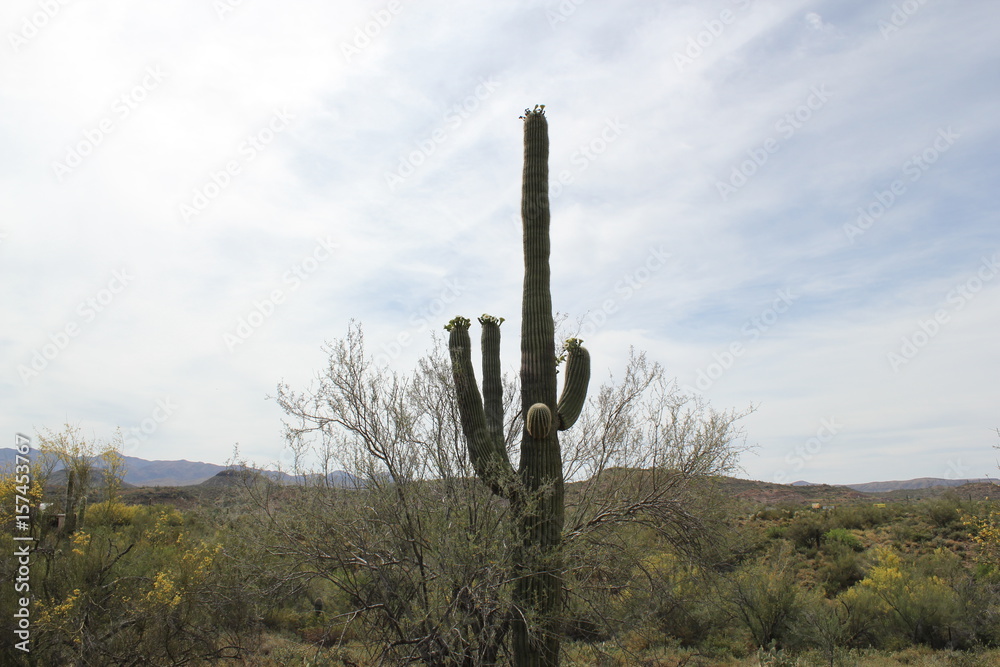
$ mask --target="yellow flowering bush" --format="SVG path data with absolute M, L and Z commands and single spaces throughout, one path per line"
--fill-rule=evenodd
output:
M 23 473 L 19 475 L 12 471 L 0 472 L 0 529 L 10 533 L 16 516 L 22 515 L 17 510 L 25 504 L 20 500 L 24 499 L 28 501 L 27 505 L 32 511 L 36 511 L 43 497 L 43 489 L 33 475 Z M 24 483 L 30 478 L 30 483 Z
M 984 516 L 963 515 L 963 525 L 970 529 L 971 536 L 978 547 L 977 557 L 980 563 L 992 570 L 996 570 L 1000 564 L 1000 510 L 990 509 Z
M 119 500 L 95 502 L 87 508 L 86 513 L 85 525 L 106 525 L 119 526 L 131 524 L 144 509 L 139 506 L 125 504 Z
M 953 635 L 959 634 L 962 616 L 962 603 L 957 593 L 946 581 L 936 574 L 919 574 L 912 565 L 904 562 L 898 552 L 886 547 L 876 548 L 876 562 L 863 580 L 840 596 L 840 600 L 849 608 L 857 610 L 863 624 L 868 624 L 888 648 L 918 643 L 940 646 L 948 642 Z
M 153 583 L 151 588 L 144 598 L 144 602 L 150 605 L 156 605 L 177 606 L 181 601 L 181 596 L 174 582 L 168 573 L 164 572 L 159 572 L 154 578 Z
M 71 551 L 75 555 L 81 556 L 85 555 L 85 550 L 90 545 L 91 535 L 83 531 L 79 531 L 70 536 L 70 543 L 73 545 Z

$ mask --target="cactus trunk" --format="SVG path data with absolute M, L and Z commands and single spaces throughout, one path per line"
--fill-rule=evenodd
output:
M 560 550 L 564 518 L 564 482 L 558 431 L 568 429 L 577 419 L 585 401 L 590 371 L 590 356 L 575 338 L 566 342 L 567 366 L 564 390 L 557 403 L 556 359 L 549 262 L 548 135 L 544 107 L 537 107 L 524 116 L 524 162 L 522 196 L 524 267 L 521 343 L 521 413 L 524 417 L 520 462 L 515 476 L 503 442 L 499 353 L 499 325 L 503 320 L 486 315 L 479 319 L 483 327 L 483 397 L 478 392 L 471 360 L 468 318 L 457 317 L 449 323 L 449 345 L 458 404 L 470 458 L 476 474 L 498 494 L 510 499 L 516 518 L 516 562 L 512 643 L 515 666 L 551 667 L 559 664 L 562 600 L 562 566 Z
M 557 430 L 550 428 L 531 434 L 526 417 L 523 433 L 519 471 L 525 494 L 525 503 L 521 510 L 521 550 L 515 600 L 523 615 L 516 619 L 513 635 L 515 659 L 518 665 L 557 665 L 559 658 L 561 595 L 562 585 L 559 552 L 564 516 L 564 495 L 561 457 Z M 522 217 L 525 267 L 523 287 L 520 372 L 522 413 L 527 417 L 533 406 L 541 404 L 552 414 L 557 408 L 556 360 L 550 279 L 550 216 L 548 192 L 548 135 L 546 118 L 542 112 L 529 112 L 524 121 L 524 162 L 522 192 Z
M 76 530 L 77 517 L 75 504 L 77 493 L 75 486 L 75 471 L 72 469 L 68 469 L 67 478 L 66 496 L 64 506 L 64 512 L 65 516 L 64 523 L 64 528 L 67 533 L 72 533 Z

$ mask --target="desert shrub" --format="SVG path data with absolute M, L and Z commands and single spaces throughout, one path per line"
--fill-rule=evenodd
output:
M 846 590 L 864 578 L 864 567 L 861 555 L 852 548 L 839 542 L 829 542 L 824 547 L 823 559 L 817 570 L 817 576 L 823 587 L 825 593 L 829 596 L 834 596 Z
M 793 629 L 800 606 L 800 591 L 796 581 L 796 569 L 791 549 L 787 543 L 777 545 L 767 556 L 737 572 L 730 583 L 727 598 L 732 613 L 749 632 L 755 645 L 759 647 L 775 646 L 781 648 L 794 636 Z
M 814 592 L 803 596 L 802 603 L 795 630 L 801 645 L 810 647 L 818 651 L 827 665 L 833 666 L 839 661 L 843 662 L 844 655 L 851 642 L 851 628 L 849 623 L 851 610 L 840 601 L 828 599 Z
M 759 520 L 768 521 L 774 521 L 793 518 L 795 514 L 795 508 L 788 506 L 781 506 L 777 507 L 769 507 L 761 510 L 756 513 L 755 518 Z
M 709 634 L 723 623 L 719 607 L 712 595 L 710 581 L 713 575 L 693 565 L 683 564 L 676 559 L 670 559 L 669 563 L 661 563 L 658 573 L 661 583 L 650 606 L 658 631 L 679 641 L 682 646 L 694 646 L 706 639 Z
M 931 523 L 938 528 L 957 528 L 961 526 L 960 503 L 954 496 L 946 496 L 944 497 L 926 502 L 926 513 Z
M 987 638 L 978 619 L 990 616 L 988 606 L 983 606 L 984 601 L 963 593 L 963 585 L 969 582 L 971 575 L 963 572 L 956 556 L 940 550 L 914 564 L 906 562 L 897 552 L 881 548 L 877 553 L 877 562 L 862 581 L 839 597 L 852 611 L 851 623 L 855 637 L 863 637 L 873 646 L 894 649 L 913 644 L 925 644 L 934 648 L 969 648 Z
M 859 530 L 877 527 L 883 525 L 891 520 L 891 511 L 887 508 L 877 507 L 873 504 L 859 504 L 857 505 L 848 505 L 837 507 L 830 515 L 831 527 Z
M 235 578 L 233 570 L 220 566 L 221 545 L 192 535 L 183 527 L 183 518 L 178 512 L 145 507 L 91 505 L 94 519 L 77 532 L 47 535 L 33 557 L 32 656 L 40 664 L 108 665 L 115 664 L 184 664 L 236 658 L 255 646 L 259 634 L 256 614 L 246 602 L 246 583 Z
M 785 526 L 773 525 L 767 528 L 765 532 L 765 537 L 770 540 L 781 539 L 786 538 L 787 529 Z
M 982 576 L 1000 579 L 1000 513 L 995 504 L 989 504 L 970 512 L 962 512 L 962 525 L 976 545 L 975 557 Z
M 895 543 L 907 543 L 905 542 L 922 543 L 929 542 L 934 536 L 928 525 L 911 519 L 901 519 L 890 526 L 890 535 Z
M 829 545 L 838 544 L 858 552 L 863 551 L 864 547 L 859 538 L 848 530 L 843 528 L 834 528 L 824 533 L 822 537 L 823 543 Z
M 131 524 L 138 516 L 144 512 L 144 508 L 138 506 L 126 505 L 118 500 L 113 501 L 104 501 L 91 504 L 86 508 L 85 525 L 93 527 L 101 525 L 120 526 Z
M 799 513 L 788 527 L 785 536 L 801 549 L 820 549 L 823 536 L 827 531 L 828 524 L 824 516 L 816 512 L 809 512 Z

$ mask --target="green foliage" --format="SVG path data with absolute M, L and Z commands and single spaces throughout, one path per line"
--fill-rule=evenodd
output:
M 786 538 L 788 530 L 786 526 L 778 525 L 771 525 L 766 528 L 765 533 L 766 538 L 772 540 Z
M 863 561 L 856 548 L 832 540 L 825 545 L 817 572 L 817 576 L 823 587 L 826 595 L 833 596 L 849 588 L 863 579 L 864 575 Z
M 780 506 L 767 508 L 760 510 L 753 517 L 763 521 L 778 521 L 784 519 L 793 519 L 798 508 L 793 506 Z
M 786 537 L 801 549 L 820 549 L 823 537 L 828 529 L 828 522 L 824 516 L 816 511 L 804 511 L 797 514 L 787 529 Z
M 795 636 L 793 631 L 801 606 L 800 594 L 796 581 L 796 566 L 791 550 L 778 544 L 766 557 L 738 571 L 729 583 L 728 602 L 736 617 L 750 634 L 755 645 L 759 647 L 783 646 Z
M 32 655 L 41 664 L 134 664 L 137 659 L 153 664 L 176 664 L 180 661 L 200 662 L 237 656 L 252 646 L 256 633 L 251 614 L 235 609 L 244 595 L 240 586 L 229 584 L 234 570 L 220 568 L 226 556 L 212 535 L 194 535 L 176 509 L 157 507 L 128 507 L 115 503 L 94 503 L 87 510 L 87 521 L 71 535 L 54 533 L 46 537 L 34 556 L 32 579 L 33 604 Z M 3 555 L 5 565 L 11 550 L 5 550 Z
M 876 647 L 899 648 L 912 644 L 925 644 L 935 648 L 968 648 L 993 637 L 995 630 L 982 624 L 982 619 L 995 615 L 996 611 L 986 599 L 969 595 L 971 574 L 959 565 L 957 556 L 943 550 L 909 561 L 891 549 L 879 548 L 876 563 L 861 582 L 841 595 L 840 599 L 855 611 L 853 622 L 869 629 L 868 642 Z
M 864 547 L 860 539 L 848 530 L 843 528 L 833 528 L 822 535 L 822 542 L 827 545 L 838 544 L 858 552 L 863 551 Z
M 148 515 L 148 509 L 137 506 L 127 505 L 117 500 L 112 501 L 106 501 L 90 504 L 86 509 L 86 525 L 90 527 L 105 526 L 123 526 L 132 524 L 140 515 Z
M 927 502 L 927 513 L 929 518 L 934 525 L 939 528 L 956 528 L 961 526 L 961 503 L 954 497 L 945 496 L 941 498 L 935 499 Z
M 890 525 L 890 533 L 894 542 L 899 543 L 923 543 L 930 542 L 934 536 L 934 532 L 931 526 L 924 522 L 911 518 L 904 518 Z
M 129 506 L 119 501 L 89 503 L 83 527 L 70 536 L 50 532 L 33 556 L 33 654 L 41 664 L 211 664 L 233 658 L 234 664 L 340 664 L 341 658 L 360 665 L 402 663 L 418 655 L 419 645 L 387 641 L 387 628 L 399 623 L 401 637 L 432 637 L 436 649 L 422 652 L 424 664 L 446 664 L 445 655 L 464 656 L 468 664 L 483 664 L 489 633 L 510 632 L 503 617 L 511 602 L 510 559 L 503 523 L 504 502 L 469 477 L 437 481 L 404 481 L 356 491 L 259 486 L 261 505 L 228 502 L 188 513 L 164 506 Z M 660 533 L 642 526 L 600 535 L 586 547 L 574 543 L 567 556 L 564 664 L 692 664 L 700 659 L 729 664 L 874 665 L 994 664 L 997 655 L 977 652 L 1000 643 L 1000 588 L 992 570 L 979 562 L 996 554 L 996 505 L 963 506 L 965 542 L 936 548 L 932 545 L 955 529 L 943 503 L 921 502 L 885 509 L 893 521 L 862 532 L 837 526 L 839 513 L 801 512 L 793 518 L 778 514 L 768 526 L 756 514 L 740 532 L 716 535 L 697 557 L 680 552 Z M 787 529 L 812 525 L 814 518 L 828 522 L 817 551 L 811 537 L 797 551 Z M 931 539 L 888 548 L 887 543 L 900 526 L 930 532 Z M 0 541 L 0 577 L 14 578 L 13 542 L 6 535 Z M 0 590 L 0 603 L 12 609 L 11 586 Z M 13 664 L 16 657 L 3 648 L 0 660 Z M 453 511 L 461 498 L 467 511 Z
M 891 510 L 885 507 L 878 507 L 873 502 L 860 504 L 839 506 L 829 514 L 830 527 L 837 527 L 852 530 L 858 530 L 876 528 L 892 521 Z

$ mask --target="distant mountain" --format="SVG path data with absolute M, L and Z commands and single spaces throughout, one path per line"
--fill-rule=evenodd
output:
M 125 456 L 126 473 L 123 481 L 134 486 L 187 486 L 200 484 L 211 479 L 223 471 L 230 470 L 230 467 L 216 464 L 183 460 L 147 460 L 136 457 Z M 357 480 L 347 472 L 335 471 L 329 474 L 331 484 L 335 486 L 353 486 L 357 484 Z M 14 465 L 17 451 L 11 448 L 0 448 L 0 470 Z M 271 471 L 263 473 L 282 483 L 290 483 L 297 480 L 293 475 Z M 65 473 L 53 472 L 51 481 L 65 483 Z M 30 456 L 30 460 L 36 460 L 40 453 L 32 449 Z M 97 461 L 97 468 L 101 467 Z
M 51 486 L 64 487 L 67 483 L 67 474 L 65 469 L 60 469 L 51 473 L 47 481 L 47 485 Z M 91 488 L 101 488 L 107 486 L 107 481 L 103 470 L 97 469 L 91 473 L 88 486 Z M 121 488 L 133 488 L 136 486 L 126 481 L 122 481 Z
M 212 479 L 231 467 L 215 464 L 182 460 L 147 460 L 135 457 L 125 456 L 127 472 L 123 480 L 128 484 L 138 486 L 186 486 L 197 485 Z M 885 481 L 839 485 L 857 492 L 871 494 L 886 493 L 903 490 L 920 490 L 935 487 L 955 487 L 971 483 L 983 483 L 1000 484 L 1000 480 L 988 478 L 972 479 L 925 478 L 898 481 Z M 359 480 L 343 470 L 329 473 L 330 484 L 340 487 L 358 486 Z M 0 471 L 14 465 L 16 452 L 13 448 L 0 448 Z M 283 472 L 261 471 L 267 476 L 282 483 L 291 483 L 302 480 Z M 810 487 L 837 488 L 800 480 L 786 485 L 770 484 L 767 487 Z M 36 460 L 39 454 L 35 449 L 30 452 L 30 460 Z M 222 483 L 217 479 L 213 484 Z
M 14 448 L 0 448 L 0 469 L 4 469 L 15 464 L 17 452 Z M 28 458 L 33 461 L 38 457 L 39 453 L 37 450 L 31 449 L 28 454 Z
M 919 490 L 937 487 L 956 487 L 968 484 L 983 483 L 1000 484 L 1000 480 L 988 478 L 970 479 L 925 478 L 897 481 L 882 481 L 852 484 L 834 485 L 844 487 L 864 493 L 885 493 L 902 490 Z M 799 487 L 824 486 L 821 484 L 800 480 L 788 484 L 788 486 Z
M 227 466 L 201 462 L 193 462 L 185 460 L 156 460 L 150 461 L 135 457 L 125 456 L 127 471 L 125 481 L 137 486 L 182 486 L 198 484 L 227 469 Z
M 268 478 L 281 484 L 304 483 L 315 484 L 321 481 L 323 475 L 313 474 L 302 476 L 294 476 L 273 471 L 266 471 L 252 470 L 246 471 L 236 468 L 228 468 L 221 471 L 212 477 L 197 485 L 203 487 L 228 487 L 242 485 L 247 475 Z M 357 478 L 343 471 L 334 471 L 328 475 L 330 486 L 342 488 L 358 487 L 362 484 Z
M 970 479 L 954 479 L 930 478 L 926 477 L 900 481 L 885 481 L 843 485 L 864 493 L 883 493 L 900 490 L 918 490 L 936 487 L 956 487 L 972 483 L 987 483 L 998 484 L 1000 480 L 988 478 Z

